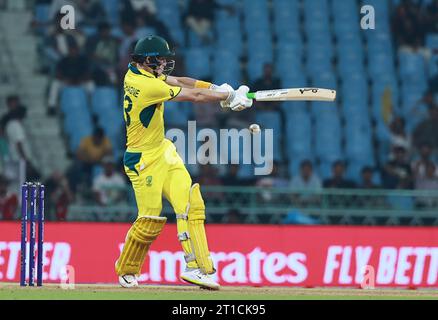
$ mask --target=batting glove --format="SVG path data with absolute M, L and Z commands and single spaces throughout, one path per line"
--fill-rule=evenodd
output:
M 233 99 L 235 95 L 235 91 L 229 84 L 225 83 L 219 86 L 218 86 L 214 84 L 210 87 L 211 90 L 219 92 L 229 93 L 229 95 L 227 99 L 223 101 L 220 102 L 221 107 L 224 108 L 230 108 L 230 106 L 229 102 Z
M 250 90 L 248 86 L 243 85 L 238 88 L 239 89 L 234 92 L 236 93 L 234 98 L 229 102 L 230 108 L 234 111 L 241 111 L 243 110 L 251 107 L 253 103 L 253 100 L 247 98 L 247 94 Z

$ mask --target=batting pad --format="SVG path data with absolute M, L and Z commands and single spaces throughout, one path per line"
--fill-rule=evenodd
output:
M 126 237 L 124 246 L 115 268 L 116 273 L 120 276 L 125 275 L 135 275 L 139 276 L 147 253 L 152 243 L 158 236 L 161 232 L 165 224 L 167 219 L 166 217 L 150 216 L 142 216 L 135 221 L 129 230 Z
M 204 224 L 206 218 L 205 215 L 205 205 L 201 195 L 199 184 L 194 184 L 190 191 L 188 213 L 188 227 L 193 251 L 198 265 L 202 272 L 206 274 L 211 274 L 215 272 L 212 261 L 210 256 Z

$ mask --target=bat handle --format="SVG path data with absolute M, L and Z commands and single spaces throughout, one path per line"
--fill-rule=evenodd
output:
M 250 92 L 248 93 L 247 94 L 247 98 L 250 99 L 256 99 L 256 93 Z

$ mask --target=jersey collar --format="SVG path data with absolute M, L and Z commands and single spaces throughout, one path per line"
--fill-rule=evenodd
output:
M 145 76 L 151 78 L 155 78 L 155 76 L 153 74 L 146 71 L 142 69 L 139 69 L 132 64 L 130 62 L 128 65 L 129 70 L 136 74 Z

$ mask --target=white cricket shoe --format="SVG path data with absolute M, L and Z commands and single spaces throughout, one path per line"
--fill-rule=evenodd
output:
M 127 288 L 131 288 L 138 287 L 138 283 L 137 279 L 135 275 L 122 275 L 124 276 L 119 276 L 119 282 L 122 287 Z
M 214 290 L 219 290 L 220 286 L 219 284 L 214 281 L 212 276 L 207 274 L 202 273 L 200 269 L 187 269 L 180 275 L 181 279 L 189 283 L 200 286 L 202 288 L 204 288 Z

